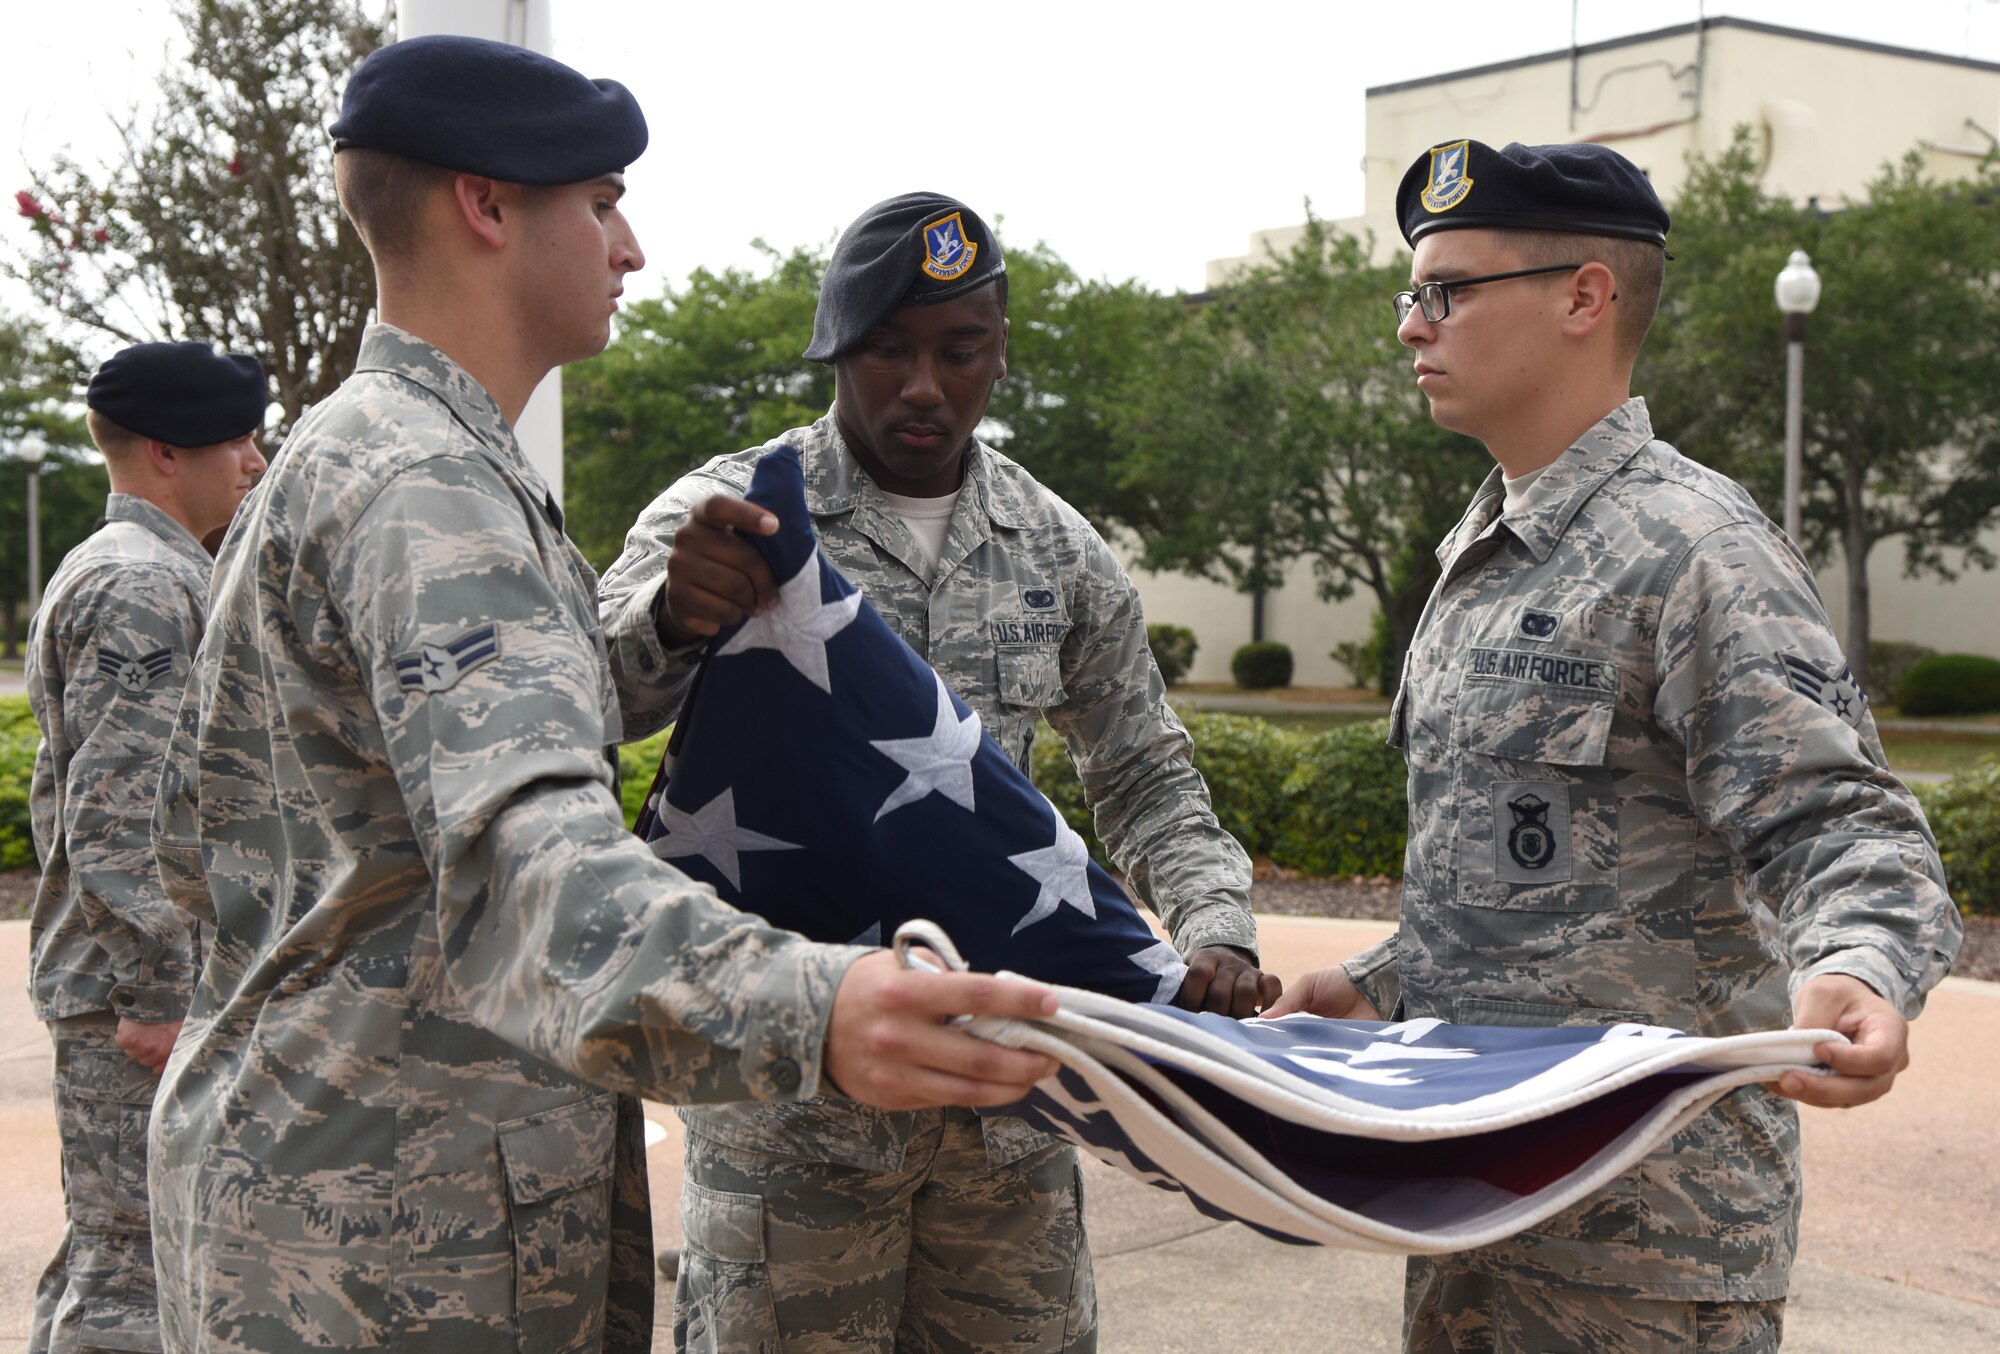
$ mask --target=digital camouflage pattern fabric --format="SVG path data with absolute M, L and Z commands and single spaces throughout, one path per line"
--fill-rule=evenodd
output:
M 1438 554 L 1445 565 L 1411 647 L 1391 723 L 1409 764 L 1410 831 L 1400 933 L 1346 966 L 1379 1010 L 1465 1023 L 1552 1025 L 1642 1021 L 1715 1036 L 1789 1025 L 1789 988 L 1817 974 L 1852 973 L 1912 1016 L 1955 956 L 1961 932 L 1927 823 L 1911 794 L 1887 771 L 1873 720 L 1835 641 L 1803 560 L 1739 487 L 1654 440 L 1642 399 L 1616 408 L 1545 471 L 1517 513 L 1503 518 L 1497 468 Z M 1540 1229 L 1451 1259 L 1470 1271 L 1579 1291 L 1730 1302 L 1783 1299 L 1798 1238 L 1798 1120 L 1791 1103 L 1753 1087 L 1733 1094 L 1619 1181 Z
M 143 498 L 115 493 L 107 499 L 106 524 L 67 556 L 50 581 L 42 607 L 31 623 L 24 678 L 42 736 L 31 786 L 31 820 L 42 871 L 32 912 L 29 993 L 37 1018 L 46 1021 L 105 1011 L 143 1022 L 178 1020 L 186 1011 L 197 962 L 189 926 L 167 901 L 154 865 L 150 826 L 159 765 L 202 628 L 211 561 L 198 540 L 163 510 Z
M 60 1138 L 67 1230 L 38 1286 L 30 1347 L 36 1354 L 102 1347 L 152 1351 L 160 1348 L 145 1181 L 144 1140 L 156 1078 L 113 1042 L 119 1017 L 155 1024 L 179 1020 L 186 1010 L 199 958 L 199 938 L 165 898 L 154 864 L 150 823 L 159 763 L 202 626 L 210 560 L 199 541 L 161 508 L 142 498 L 113 492 L 107 500 L 105 525 L 63 559 L 31 624 L 24 677 L 42 738 L 30 786 L 31 825 L 42 870 L 30 919 L 29 995 L 37 1018 L 48 1023 L 55 1048 L 54 1099 Z
M 973 711 L 1016 765 L 1026 770 L 1037 721 L 1046 718 L 1075 758 L 1107 849 L 1133 889 L 1160 915 L 1182 954 L 1213 944 L 1255 951 L 1255 929 L 1246 904 L 1251 870 L 1241 847 L 1219 827 L 1150 653 L 1136 590 L 1094 528 L 1019 466 L 976 442 L 968 453 L 963 484 L 935 568 L 845 445 L 831 412 L 808 428 L 792 430 L 764 446 L 713 461 L 674 484 L 643 513 L 602 585 L 602 611 L 628 737 L 644 736 L 673 720 L 702 648 L 664 649 L 652 616 L 675 533 L 699 502 L 716 493 L 743 494 L 759 457 L 781 444 L 799 448 L 814 527 L 825 555 Z M 964 1111 L 892 1113 L 826 1100 L 686 1111 L 690 1179 L 699 1181 L 714 1148 L 818 1164 L 821 1221 L 854 1214 L 862 1194 L 908 1168 L 926 1135 L 946 1143 L 929 1176 L 951 1190 L 1035 1196 L 1060 1212 L 1061 1199 L 1024 1182 L 1052 1168 L 1039 1152 L 1073 1162 L 1073 1152 L 1013 1118 L 979 1119 Z M 1018 1347 L 1008 1342 L 1055 1339 L 1081 1350 L 1095 1323 L 1056 1308 L 1037 1324 L 1000 1330 L 985 1318 L 955 1332 L 960 1348 Z M 820 1289 L 820 1331 L 837 1330 L 835 1294 L 844 1283 L 865 1284 L 875 1262 L 857 1258 L 853 1270 Z M 1028 1262 L 1026 1253 L 1005 1272 L 1024 1311 L 1053 1271 Z M 676 1320 L 708 1298 L 692 1289 L 705 1270 L 683 1267 Z M 773 1195 L 766 1205 L 781 1214 L 798 1206 Z M 842 1236 L 864 1252 L 857 1223 Z M 739 1328 L 715 1347 L 751 1338 Z M 1048 1214 L 1037 1227 L 1060 1227 Z
M 172 899 L 213 928 L 214 946 L 157 1102 L 151 1162 L 163 1326 L 175 1350 L 649 1348 L 653 1278 L 635 1095 L 678 1102 L 783 1097 L 817 1089 L 831 995 L 858 949 L 811 945 L 731 910 L 654 858 L 624 829 L 607 752 L 622 736 L 596 617 L 594 580 L 497 406 L 461 367 L 412 335 L 381 324 L 366 330 L 353 378 L 302 420 L 240 512 L 219 555 L 211 621 L 167 759 L 153 834 Z

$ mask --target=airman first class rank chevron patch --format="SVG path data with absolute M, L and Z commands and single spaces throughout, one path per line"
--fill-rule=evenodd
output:
M 496 626 L 489 624 L 469 631 L 443 645 L 424 643 L 416 652 L 399 656 L 393 660 L 400 684 L 405 689 L 436 693 L 450 689 L 464 674 L 498 657 Z

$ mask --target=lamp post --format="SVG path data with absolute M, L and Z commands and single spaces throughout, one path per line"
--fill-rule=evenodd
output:
M 1795 542 L 1799 539 L 1802 471 L 1802 390 L 1804 347 L 1808 317 L 1821 297 L 1821 281 L 1804 250 L 1794 250 L 1776 279 L 1774 291 L 1778 308 L 1783 312 L 1787 354 L 1786 418 L 1783 505 L 1783 530 Z
M 28 612 L 30 619 L 39 610 L 41 599 L 39 494 L 39 474 L 45 452 L 44 446 L 38 440 L 30 439 L 21 450 L 27 473 L 27 556 Z

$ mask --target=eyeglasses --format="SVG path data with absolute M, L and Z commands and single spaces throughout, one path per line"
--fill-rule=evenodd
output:
M 1420 307 L 1426 320 L 1435 325 L 1450 315 L 1450 298 L 1453 292 L 1476 285 L 1577 269 L 1581 264 L 1566 263 L 1461 279 L 1421 283 L 1413 290 L 1396 293 L 1393 300 L 1398 327 L 1404 322 L 1413 309 Z

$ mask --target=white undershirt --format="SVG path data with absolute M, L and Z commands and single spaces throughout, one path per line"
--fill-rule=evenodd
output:
M 906 497 L 883 491 L 883 495 L 894 512 L 904 523 L 923 558 L 926 572 L 935 571 L 960 491 L 955 490 L 948 495 L 931 498 Z
M 1528 500 L 1533 485 L 1548 467 L 1543 466 L 1517 477 L 1504 476 L 1502 481 L 1505 494 L 1503 505 L 1503 515 L 1512 515 Z

